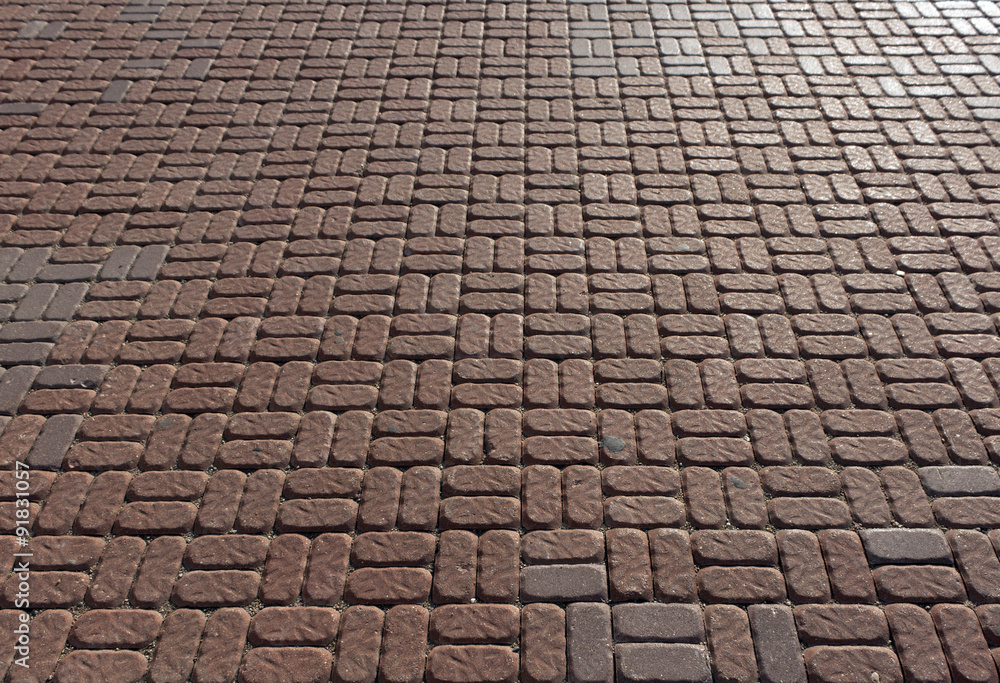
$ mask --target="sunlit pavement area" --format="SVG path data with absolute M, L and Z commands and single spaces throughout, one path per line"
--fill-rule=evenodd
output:
M 13 681 L 259 683 L 558 683 L 792 683 L 997 682 L 1000 657 L 1000 317 L 1000 7 L 994 1 L 866 2 L 529 0 L 273 1 L 131 0 L 127 2 L 5 2 L 0 8 L 0 560 L 0 669 Z

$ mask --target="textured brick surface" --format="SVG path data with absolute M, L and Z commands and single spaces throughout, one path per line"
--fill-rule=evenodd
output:
M 779 682 L 997 681 L 1000 644 L 1000 7 L 994 2 L 491 0 L 268 1 L 98 0 L 91 2 L 5 2 L 0 9 L 0 566 L 0 677 L 15 681 L 314 681 L 410 683 L 670 681 Z M 30 670 L 12 662 L 20 551 L 31 552 Z M 18 520 L 31 538 L 17 547 Z

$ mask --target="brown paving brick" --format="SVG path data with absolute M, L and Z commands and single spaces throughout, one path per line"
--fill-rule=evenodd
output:
M 792 680 L 996 680 L 994 603 L 1000 509 L 994 470 L 1000 458 L 998 310 L 1000 265 L 995 37 L 989 8 L 877 6 L 569 3 L 560 2 L 327 5 L 9 5 L 0 46 L 0 467 L 0 528 L 12 536 L 23 513 L 33 537 L 32 671 L 11 667 L 11 680 L 244 680 L 431 681 Z M 646 642 L 617 620 L 647 602 L 710 603 L 683 642 Z M 893 527 L 939 530 L 936 554 L 909 540 L 894 554 L 864 544 Z M 13 607 L 14 538 L 4 548 L 5 606 Z M 26 508 L 18 497 L 18 462 L 30 465 Z

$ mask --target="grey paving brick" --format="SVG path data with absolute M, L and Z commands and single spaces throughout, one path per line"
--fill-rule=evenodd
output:
M 68 25 L 67 21 L 49 21 L 36 36 L 40 39 L 53 40 L 60 36 Z
M 39 282 L 51 282 L 60 283 L 85 281 L 93 279 L 101 267 L 95 264 L 74 264 L 70 265 L 51 265 L 41 268 L 34 278 Z
M 112 81 L 101 95 L 100 102 L 105 103 L 114 103 L 121 102 L 131 86 L 134 84 L 132 80 L 117 79 Z
M 39 319 L 59 290 L 59 286 L 51 283 L 33 285 L 20 301 L 10 319 L 18 321 L 30 321 Z
M 18 260 L 23 253 L 23 250 L 15 247 L 0 248 L 0 279 L 5 279 L 14 263 Z
M 22 366 L 6 368 L 0 379 L 0 415 L 11 415 L 15 414 L 23 398 L 30 388 L 39 368 L 32 366 Z
M 602 565 L 570 565 L 549 565 L 522 567 L 520 581 L 520 593 L 522 602 L 571 602 L 591 600 L 596 601 L 606 600 L 608 595 L 606 568 Z
M 66 324 L 62 322 L 12 322 L 0 327 L 0 342 L 22 342 L 43 341 L 56 342 Z
M 130 269 L 141 251 L 140 247 L 133 245 L 117 246 L 107 259 L 97 276 L 97 280 L 122 280 L 126 278 Z
M 1000 476 L 994 468 L 989 466 L 941 466 L 937 467 L 922 467 L 917 471 L 925 491 L 930 495 L 937 496 L 1000 496 Z
M 941 531 L 932 529 L 866 529 L 860 533 L 870 565 L 895 564 L 951 564 L 953 560 L 944 535 Z
M 143 280 L 150 281 L 154 279 L 170 248 L 165 245 L 150 245 L 142 248 L 129 272 L 128 278 L 135 280 Z
M 207 76 L 212 66 L 213 60 L 206 58 L 193 59 L 184 74 L 184 78 L 200 80 L 204 80 Z
M 20 300 L 28 291 L 29 287 L 26 285 L 0 284 L 0 301 L 9 302 L 15 302 Z
M 145 33 L 144 38 L 151 40 L 183 40 L 188 35 L 186 30 L 181 30 L 154 29 L 156 30 L 150 30 Z
M 700 607 L 692 605 L 683 605 L 651 603 L 647 604 L 615 604 L 612 609 L 615 642 L 654 642 L 703 643 L 705 638 L 704 623 Z
M 182 41 L 180 45 L 181 49 L 217 48 L 222 47 L 224 41 L 220 39 L 210 38 L 201 38 L 197 39 L 193 38 L 189 38 Z
M 110 366 L 103 365 L 64 365 L 46 367 L 39 372 L 34 381 L 34 388 L 74 388 L 95 389 L 99 387 Z
M 83 421 L 83 417 L 79 415 L 56 415 L 47 419 L 45 424 L 35 441 L 25 460 L 34 469 L 52 470 L 60 468 L 66 453 L 73 442 L 78 428 Z
M 41 113 L 45 109 L 45 105 L 40 103 L 16 102 L 4 103 L 0 105 L 0 115 L 6 114 L 9 115 L 32 115 Z
M 792 610 L 785 605 L 751 605 L 747 608 L 757 659 L 757 664 L 761 681 L 765 683 L 805 683 L 807 679 Z
M 53 298 L 43 313 L 42 318 L 46 320 L 58 320 L 67 321 L 72 319 L 74 314 L 89 290 L 90 284 L 81 282 L 61 285 Z
M 41 30 L 45 27 L 47 22 L 38 20 L 34 20 L 26 23 L 22 29 L 16 34 L 15 39 L 29 39 L 37 37 Z
M 0 365 L 8 366 L 19 365 L 44 365 L 54 344 L 41 342 L 7 342 L 0 345 Z
M 128 59 L 122 65 L 122 69 L 162 69 L 168 64 L 168 60 L 162 59 Z
M 566 609 L 568 679 L 573 683 L 611 683 L 614 679 L 614 663 L 612 649 L 611 613 L 608 605 L 597 603 L 577 603 L 568 605 Z
M 19 283 L 28 282 L 32 280 L 48 259 L 51 253 L 51 249 L 47 248 L 39 247 L 25 250 L 17 261 L 9 271 L 6 276 L 6 281 L 14 283 Z

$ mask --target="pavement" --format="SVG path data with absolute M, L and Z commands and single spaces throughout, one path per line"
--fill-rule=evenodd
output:
M 265 1 L 150 0 L 10 3 L 0 6 L 0 561 L 0 673 L 13 681 L 438 683 L 515 682 L 997 683 L 1000 654 L 1000 84 L 1000 6 L 994 1 L 801 2 L 544 0 Z

